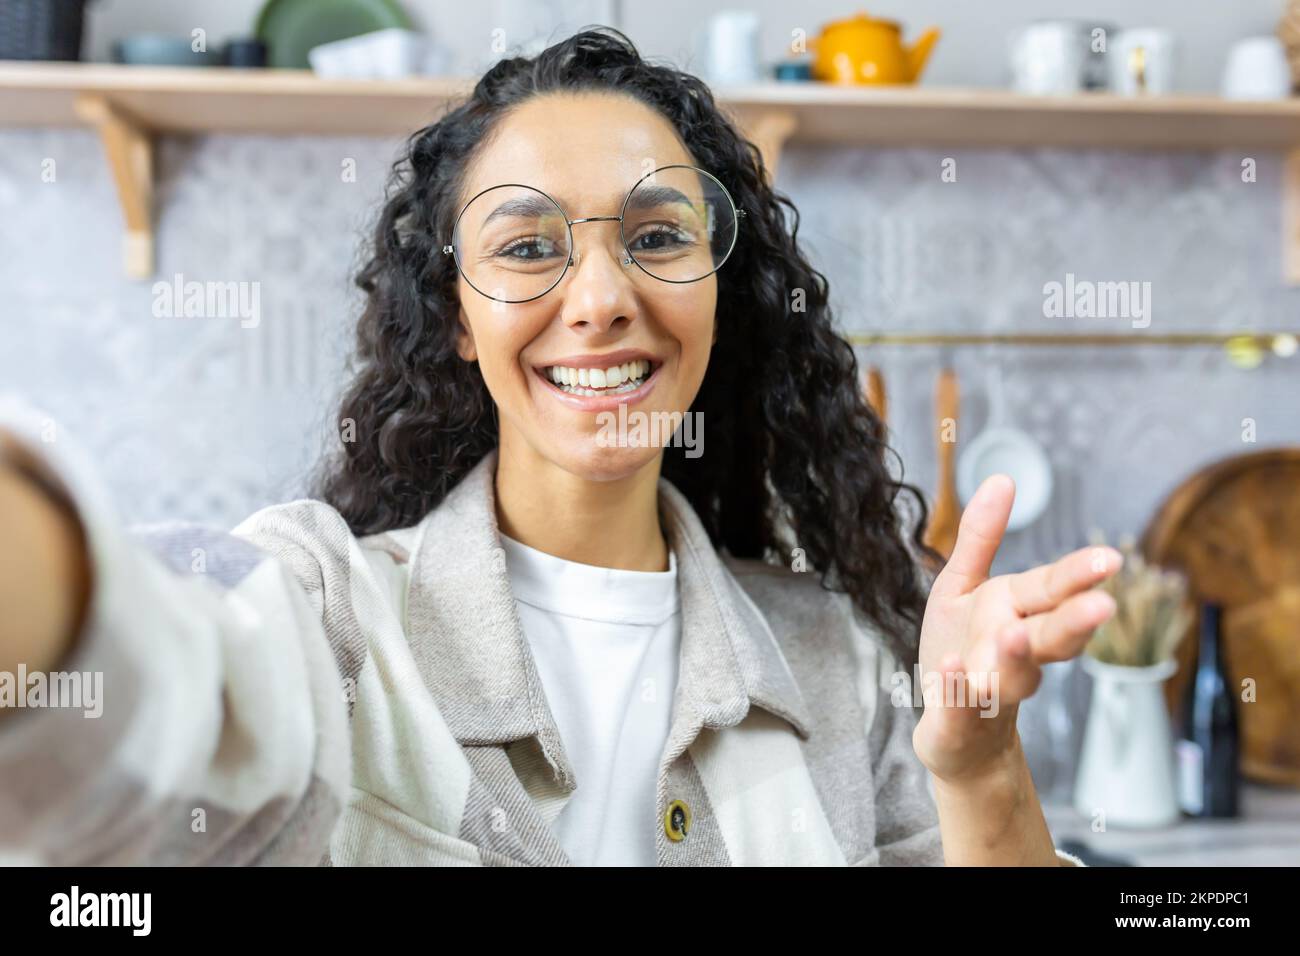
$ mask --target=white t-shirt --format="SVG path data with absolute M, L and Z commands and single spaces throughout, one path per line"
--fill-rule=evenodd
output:
M 668 572 L 646 572 L 604 568 L 570 561 L 532 548 L 503 534 L 502 543 L 520 620 L 578 786 L 554 822 L 556 835 L 575 866 L 656 866 L 657 770 L 670 727 L 671 708 L 678 677 L 680 638 L 680 608 L 675 557 L 670 550 Z

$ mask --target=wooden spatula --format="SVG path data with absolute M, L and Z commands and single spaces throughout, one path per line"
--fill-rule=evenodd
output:
M 873 365 L 869 369 L 867 379 L 866 397 L 878 417 L 882 422 L 887 424 L 887 398 L 883 374 L 878 366 Z
M 950 556 L 955 545 L 961 511 L 956 489 L 955 472 L 956 441 L 945 441 L 945 421 L 951 419 L 953 423 L 952 438 L 956 438 L 956 425 L 959 409 L 959 396 L 956 372 L 947 366 L 941 371 L 936 390 L 935 401 L 937 417 L 938 485 L 934 508 L 924 537 L 927 544 L 946 558 Z

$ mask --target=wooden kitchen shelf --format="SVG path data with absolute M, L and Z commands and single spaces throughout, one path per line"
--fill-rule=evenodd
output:
M 1286 358 L 1295 353 L 1300 336 L 1300 329 L 1295 330 L 1149 334 L 1141 333 L 1098 334 L 1022 333 L 991 334 L 965 333 L 855 333 L 844 336 L 851 344 L 861 346 L 892 345 L 919 346 L 988 345 L 992 344 L 1057 347 L 1147 346 L 1199 347 L 1204 346 L 1247 345 L 1265 351 L 1276 350 Z
M 473 84 L 470 79 L 440 78 L 370 81 L 324 79 L 304 70 L 160 67 L 137 67 L 114 64 L 0 62 L 0 126 L 84 126 L 75 105 L 80 96 L 106 98 L 154 133 L 265 132 L 286 134 L 393 135 L 412 132 L 439 116 L 448 104 L 470 92 Z
M 1284 260 L 1288 280 L 1300 285 L 1300 100 L 1243 102 L 1200 96 L 1124 97 L 1098 93 L 1056 97 L 1025 96 L 1000 90 L 917 87 L 837 87 L 816 83 L 772 83 L 748 87 L 715 87 L 714 93 L 761 150 L 773 174 L 785 141 L 884 147 L 930 146 L 955 148 L 1034 147 L 1185 150 L 1286 151 Z M 437 118 L 472 89 L 473 78 L 419 78 L 389 81 L 324 79 L 306 71 L 132 67 L 114 64 L 0 62 L 0 126 L 90 126 L 98 130 L 113 168 L 129 232 L 128 263 L 130 274 L 143 277 L 152 273 L 152 145 L 155 135 L 218 132 L 265 132 L 281 134 L 406 135 Z

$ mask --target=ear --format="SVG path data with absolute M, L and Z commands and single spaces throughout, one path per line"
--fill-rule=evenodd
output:
M 462 306 L 458 313 L 459 330 L 457 336 L 457 352 L 466 362 L 474 362 L 477 358 L 477 353 L 472 331 Z

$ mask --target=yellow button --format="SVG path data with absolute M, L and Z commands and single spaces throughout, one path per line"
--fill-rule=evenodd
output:
M 674 800 L 668 806 L 664 818 L 664 825 L 667 836 L 675 842 L 684 839 L 690 827 L 690 813 L 689 808 L 685 802 L 680 800 Z

